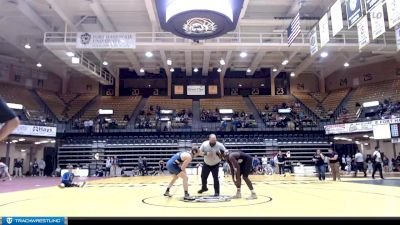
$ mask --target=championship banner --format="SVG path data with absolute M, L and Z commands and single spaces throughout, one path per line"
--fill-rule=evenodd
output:
M 76 48 L 81 49 L 136 49 L 136 34 L 131 32 L 78 32 L 76 39 Z
M 218 94 L 218 86 L 216 85 L 209 85 L 208 88 L 208 92 L 210 95 L 214 95 Z
M 25 125 L 21 124 L 12 132 L 12 134 L 19 135 L 35 136 L 52 137 L 56 137 L 57 129 L 56 127 L 42 126 L 29 125 Z M 3 125 L 0 126 L 0 127 L 1 128 Z
M 367 16 L 364 16 L 357 25 L 358 34 L 359 48 L 360 49 L 361 49 L 370 43 L 369 35 L 368 22 Z
M 370 12 L 377 4 L 382 2 L 382 0 L 365 0 L 365 5 L 367 12 Z
M 363 16 L 363 12 L 362 7 L 361 0 L 345 0 L 347 19 L 348 25 L 348 29 L 349 29 L 357 23 Z
M 187 95 L 191 96 L 196 95 L 205 95 L 206 91 L 205 93 L 205 86 L 203 85 L 188 85 L 187 88 Z
M 398 0 L 386 0 L 386 6 L 387 10 L 389 27 L 390 29 L 397 25 L 399 22 L 400 24 L 400 1 Z
M 398 25 L 395 30 L 396 35 L 396 39 L 397 51 L 400 51 L 400 25 Z
M 317 33 L 317 29 L 315 26 L 310 32 L 309 36 L 310 44 L 310 52 L 311 56 L 315 54 L 317 51 L 318 53 L 318 46 Z
M 177 95 L 183 95 L 184 94 L 184 90 L 183 85 L 175 85 L 174 88 L 174 93 Z
M 351 133 L 364 132 L 368 132 L 373 131 L 373 126 L 378 125 L 387 124 L 391 124 L 400 123 L 400 117 L 395 119 L 378 120 L 365 122 L 352 123 L 340 124 L 328 125 L 324 126 L 325 132 L 327 134 L 342 134 Z
M 371 26 L 372 36 L 373 39 L 379 38 L 378 37 L 386 32 L 385 28 L 385 24 L 384 17 L 383 8 L 382 4 L 380 4 L 370 11 Z
M 337 0 L 331 8 L 330 14 L 331 14 L 332 31 L 333 35 L 334 36 L 340 32 L 343 28 L 343 22 L 342 13 L 341 0 Z
M 321 48 L 323 48 L 329 41 L 329 26 L 328 15 L 326 12 L 325 14 L 321 19 L 319 22 L 320 40 L 321 44 Z

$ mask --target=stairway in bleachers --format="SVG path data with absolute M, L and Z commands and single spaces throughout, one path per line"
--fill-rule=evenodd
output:
M 193 121 L 193 124 L 201 124 L 200 115 L 200 110 L 201 112 L 200 105 L 200 101 L 193 101 L 192 104 Z
M 334 117 L 335 121 L 337 120 L 341 113 L 343 109 L 347 107 L 349 101 L 353 96 L 355 92 L 356 89 L 351 89 L 346 96 L 339 105 L 336 109 L 334 113 Z
M 144 97 L 142 97 L 142 98 L 135 109 L 130 118 L 130 121 L 128 123 L 128 127 L 134 127 L 136 119 L 140 112 L 140 111 L 144 109 L 146 104 L 147 104 L 148 98 Z
M 32 96 L 37 102 L 40 106 L 40 108 L 43 108 L 44 110 L 45 115 L 49 117 L 54 121 L 58 121 L 57 117 L 52 111 L 50 108 L 42 98 L 38 95 L 36 91 L 32 90 L 31 89 Z
M 257 123 L 257 126 L 260 128 L 266 128 L 265 124 L 261 118 L 256 106 L 254 104 L 249 97 L 244 97 L 243 99 L 249 109 L 251 110 L 254 117 Z
M 72 117 L 74 118 L 80 118 L 88 108 L 90 108 L 100 97 L 100 95 L 95 96 L 93 99 L 92 99 L 79 111 Z

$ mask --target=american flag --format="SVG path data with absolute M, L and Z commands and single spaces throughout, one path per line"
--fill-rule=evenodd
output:
M 291 46 L 291 45 L 300 33 L 301 32 L 300 21 L 300 17 L 299 12 L 294 18 L 290 24 L 287 30 L 288 36 L 288 45 Z

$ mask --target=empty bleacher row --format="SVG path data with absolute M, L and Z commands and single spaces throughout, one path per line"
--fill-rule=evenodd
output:
M 129 120 L 140 101 L 142 97 L 140 96 L 122 96 L 118 97 L 114 96 L 100 96 L 86 109 L 79 119 L 82 121 L 90 120 L 94 120 L 98 119 L 99 114 L 98 113 L 99 109 L 113 110 L 113 115 L 109 117 L 111 117 L 112 121 L 121 128 L 125 127 L 129 121 Z
M 201 99 L 200 101 L 200 105 L 201 109 L 209 111 L 213 111 L 217 109 L 231 109 L 235 112 L 239 112 L 239 113 L 243 112 L 247 114 L 251 114 L 252 112 L 247 106 L 242 96 L 226 96 L 219 99 Z
M 58 163 L 62 168 L 69 164 L 76 165 L 90 165 L 95 164 L 104 166 L 105 158 L 109 156 L 117 156 L 121 161 L 121 166 L 131 169 L 136 166 L 140 156 L 147 158 L 149 166 L 157 166 L 160 159 L 166 161 L 175 153 L 189 148 L 193 145 L 200 146 L 202 142 L 208 139 L 208 134 L 196 134 L 183 133 L 179 134 L 152 135 L 146 136 L 142 135 L 134 136 L 108 136 L 70 137 L 61 142 L 59 149 Z M 254 134 L 218 135 L 218 140 L 226 145 L 226 147 L 232 151 L 243 151 L 254 156 L 259 156 L 266 155 L 271 158 L 278 150 L 291 151 L 292 155 L 291 161 L 308 165 L 312 164 L 311 159 L 317 148 L 326 150 L 332 146 L 330 140 L 321 133 L 287 134 L 279 134 L 255 133 Z M 190 166 L 194 166 L 201 161 L 201 158 L 196 158 Z M 94 156 L 98 152 L 100 156 L 100 160 L 96 160 Z

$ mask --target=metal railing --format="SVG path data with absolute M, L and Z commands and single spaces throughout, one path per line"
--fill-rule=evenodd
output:
M 269 131 L 277 132 L 282 131 L 323 131 L 325 123 L 320 124 L 312 127 L 303 127 L 301 130 L 297 129 L 293 129 L 286 127 L 263 127 L 259 125 L 258 127 L 247 128 L 225 129 L 221 129 L 220 123 L 202 123 L 197 125 L 193 125 L 189 127 L 181 128 L 173 128 L 168 131 L 167 130 L 152 128 L 143 128 L 141 129 L 132 124 L 129 124 L 123 128 L 113 129 L 105 128 L 97 130 L 94 125 L 91 132 L 96 133 L 123 133 L 136 132 L 140 133 L 159 132 L 166 132 L 164 133 L 173 132 L 246 132 Z M 57 125 L 57 133 L 89 133 L 84 129 L 76 129 L 72 123 L 62 124 L 61 123 Z
M 202 44 L 231 44 L 236 43 L 259 44 L 275 44 L 287 46 L 287 33 L 274 33 L 238 32 L 231 32 L 217 38 L 199 41 Z M 184 38 L 178 37 L 171 33 L 167 32 L 136 32 L 136 44 L 147 43 L 160 43 L 191 44 L 192 41 Z M 73 32 L 46 32 L 44 35 L 44 44 L 57 44 L 62 43 L 71 47 L 75 45 L 77 36 L 77 33 Z M 334 37 L 333 37 L 331 32 L 329 44 L 353 44 L 358 45 L 358 35 L 356 30 L 344 30 Z M 395 34 L 392 32 L 387 32 L 380 37 L 374 40 L 371 40 L 371 44 L 380 44 L 384 45 L 395 44 L 396 42 Z M 305 47 L 309 47 L 308 30 L 303 30 L 299 37 L 294 42 L 294 44 L 304 44 Z

